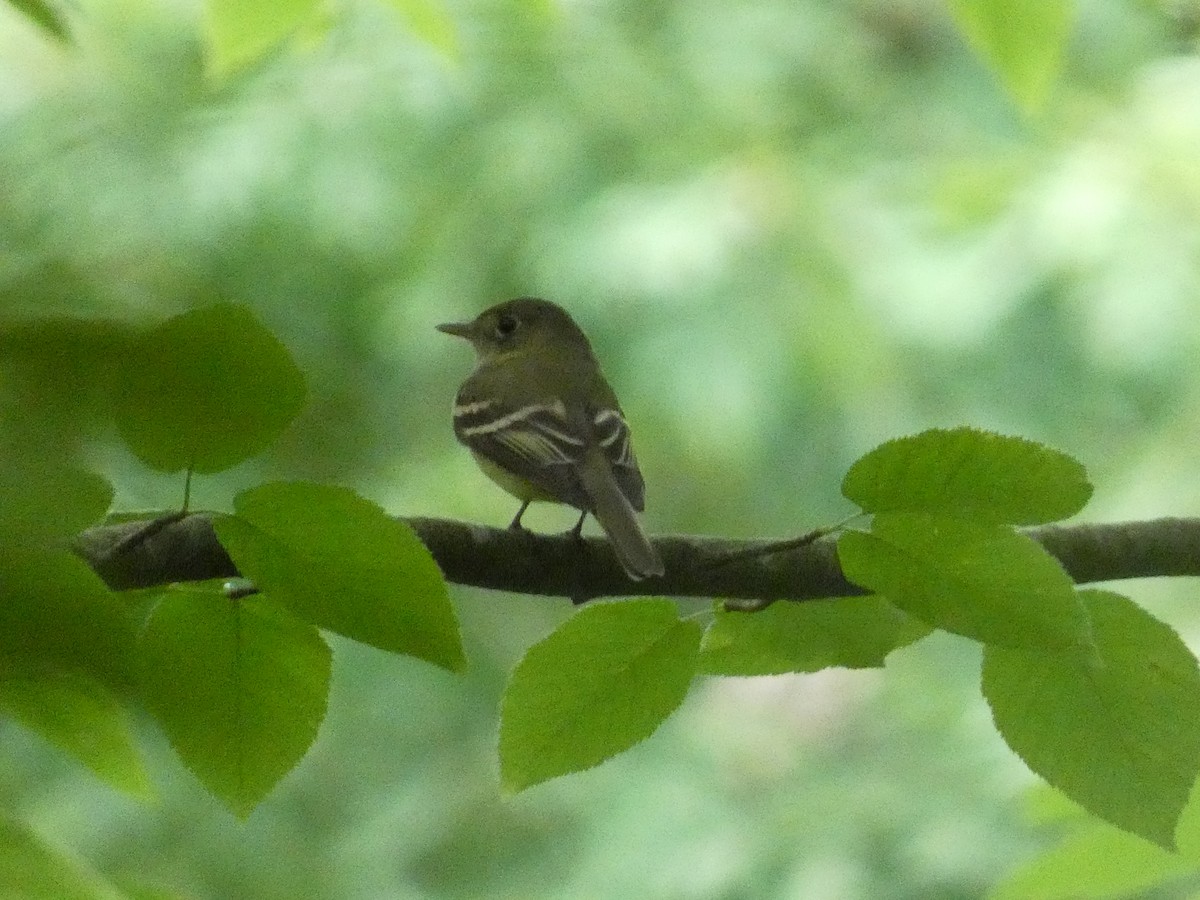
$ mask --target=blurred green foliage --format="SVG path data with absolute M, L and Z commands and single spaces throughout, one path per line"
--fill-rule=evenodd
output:
M 119 508 L 172 507 L 182 498 L 181 478 L 146 472 L 109 433 L 103 360 L 131 326 L 157 322 L 211 295 L 249 304 L 301 363 L 311 396 L 297 422 L 264 456 L 193 485 L 193 505 L 228 509 L 239 490 L 274 477 L 348 484 L 391 511 L 508 521 L 511 501 L 485 484 L 451 437 L 447 407 L 469 360 L 430 329 L 512 294 L 544 294 L 567 305 L 591 335 L 631 419 L 647 481 L 650 529 L 742 535 L 795 534 L 846 514 L 837 486 L 850 461 L 880 440 L 933 425 L 976 424 L 1049 442 L 1085 461 L 1097 487 L 1095 517 L 1188 513 L 1200 498 L 1197 463 L 1200 199 L 1200 67 L 1187 3 L 1081 1 L 1058 79 L 1033 117 L 1017 110 L 935 0 L 756 0 L 563 5 L 351 2 L 327 8 L 327 30 L 303 35 L 222 79 L 208 68 L 204 11 L 188 0 L 86 0 L 72 9 L 63 43 L 9 6 L 0 6 L 0 447 L 8 458 L 89 461 L 111 476 Z M 156 884 L 185 897 L 974 898 L 1039 844 L 1012 802 L 1029 777 L 995 736 L 975 683 L 978 651 L 944 635 L 892 656 L 885 671 L 704 682 L 650 743 L 593 771 L 502 799 L 494 766 L 499 690 L 519 654 L 569 614 L 565 603 L 463 590 L 455 596 L 471 667 L 465 679 L 335 638 L 330 708 L 313 751 L 243 826 L 182 774 L 160 736 L 137 723 L 159 802 L 148 808 L 113 792 L 5 718 L 0 793 L 8 812 L 53 845 L 69 847 L 119 886 Z M 1153 607 L 1191 638 L 1200 636 L 1182 589 L 1144 589 Z M 26 331 L 32 316 L 90 316 L 105 329 Z M 532 527 L 567 528 L 562 510 L 530 514 Z

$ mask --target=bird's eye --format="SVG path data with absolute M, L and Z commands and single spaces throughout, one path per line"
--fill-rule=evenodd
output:
M 510 314 L 502 314 L 497 321 L 495 330 L 497 337 L 502 339 L 510 337 L 517 329 L 520 321 L 514 316 Z

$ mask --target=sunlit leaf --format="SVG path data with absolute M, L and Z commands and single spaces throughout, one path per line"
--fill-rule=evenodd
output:
M 299 411 L 306 395 L 303 377 L 286 349 L 244 306 L 219 304 L 187 311 L 140 336 L 121 363 L 121 376 L 116 399 L 117 422 L 125 442 L 149 466 L 170 473 L 189 467 L 200 473 L 216 472 L 234 465 L 269 447 Z
M 883 596 L 903 610 L 931 625 L 981 641 L 1007 646 L 1061 650 L 1088 645 L 1087 618 L 1069 578 L 1055 559 L 1035 542 L 1005 526 L 925 514 L 881 513 L 874 518 L 870 533 L 848 531 L 838 542 L 838 557 L 849 580 Z
M 205 0 L 205 21 L 211 69 L 218 74 L 226 74 L 256 61 L 291 35 L 297 32 L 313 18 L 320 5 L 320 0 Z
M 330 651 L 314 626 L 301 622 L 261 595 L 234 601 L 216 592 L 174 590 L 166 593 L 149 619 L 138 646 L 139 687 L 146 707 L 157 719 L 183 763 L 238 816 L 246 817 L 283 776 L 301 759 L 315 738 L 325 712 L 330 674 Z
M 1179 854 L 1187 858 L 1195 865 L 1200 866 L 1200 780 L 1193 786 L 1191 794 L 1177 824 L 1176 831 L 1177 847 Z
M 449 58 L 456 59 L 460 52 L 460 42 L 456 25 L 442 0 L 388 0 L 401 14 L 417 36 Z
M 1033 825 L 1058 825 L 1078 821 L 1085 821 L 1093 818 L 1082 806 L 1045 782 L 1037 782 L 1028 789 L 1022 798 L 1022 816 Z
M 879 596 L 860 596 L 801 602 L 778 602 L 759 612 L 730 612 L 718 608 L 714 622 L 705 633 L 697 668 L 706 674 L 747 676 L 817 671 L 829 667 L 864 668 L 882 666 L 887 655 L 893 650 L 919 639 L 931 630 L 929 626 L 908 616 Z
M 1073 0 L 950 0 L 950 7 L 959 26 L 975 50 L 993 69 L 1018 105 L 1027 112 L 1035 112 L 1042 106 L 1058 75 L 1074 12 Z
M 5 455 L 0 456 L 0 547 L 31 550 L 52 548 L 52 544 L 73 536 L 102 517 L 110 505 L 113 494 L 110 484 L 101 476 L 60 461 L 25 455 Z
M 1090 614 L 1095 653 L 1049 654 L 988 646 L 985 651 L 982 686 L 1000 733 L 1031 769 L 1095 815 L 1169 849 L 1175 846 L 1175 827 L 1200 769 L 1200 671 L 1195 658 L 1172 629 L 1120 594 L 1089 590 L 1079 592 Z
M 1013 524 L 1035 524 L 1063 519 L 1083 509 L 1093 490 L 1082 465 L 1067 455 L 1031 441 L 968 428 L 938 429 L 886 442 L 856 461 L 845 475 L 842 493 L 868 513 L 897 511 L 939 513 Z
M 55 670 L 80 671 L 94 676 L 107 684 L 120 687 L 129 683 L 133 642 L 132 625 L 123 605 L 84 562 L 67 551 L 0 555 L 0 652 L 35 665 Z
M 242 572 L 264 592 L 310 622 L 385 650 L 412 655 L 457 672 L 465 665 L 455 614 L 441 572 L 425 547 L 408 526 L 386 515 L 383 510 L 347 489 L 303 483 L 275 483 L 249 490 L 235 498 L 236 517 L 219 517 L 215 522 L 216 533 Z
M 648 737 L 684 699 L 694 673 L 701 629 L 697 623 L 679 620 L 674 603 L 650 599 L 592 604 L 579 612 L 553 633 L 529 649 L 516 668 L 503 697 L 499 744 L 502 782 L 516 791 L 560 775 L 592 767 Z
M 1164 882 L 1196 871 L 1196 864 L 1135 835 L 1094 819 L 1073 830 L 1062 840 L 1006 876 L 988 895 L 988 900 L 1101 900 L 1105 898 L 1143 896 L 1146 891 Z
M 124 711 L 112 696 L 96 682 L 79 674 L 64 672 L 36 672 L 10 660 L 0 659 L 0 711 L 32 730 L 88 768 L 98 777 L 117 789 L 138 797 L 149 797 L 151 790 L 149 779 L 130 735 Z
M 53 849 L 24 826 L 0 815 L 0 897 L 24 900 L 126 900 L 123 895 L 85 864 L 62 851 Z

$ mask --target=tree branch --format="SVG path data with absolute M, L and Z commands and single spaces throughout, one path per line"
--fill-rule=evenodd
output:
M 666 576 L 633 583 L 623 573 L 605 539 L 535 534 L 442 519 L 404 518 L 430 550 L 449 582 L 512 592 L 571 597 L 578 601 L 606 596 L 653 595 L 734 598 L 763 601 L 816 599 L 864 593 L 845 579 L 836 556 L 834 538 L 823 538 L 795 549 L 758 557 L 744 557 L 745 551 L 779 542 L 676 535 L 659 536 L 653 540 L 666 565 Z M 1042 526 L 1024 531 L 1058 559 L 1077 584 L 1130 578 L 1200 575 L 1200 519 L 1165 518 L 1139 522 Z M 78 536 L 73 549 L 114 589 L 145 588 L 169 583 L 238 576 L 236 567 L 215 538 L 209 514 L 198 513 L 158 526 L 145 521 L 95 527 Z

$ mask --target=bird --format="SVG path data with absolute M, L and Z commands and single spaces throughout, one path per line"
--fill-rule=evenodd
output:
M 521 519 L 532 501 L 548 501 L 572 506 L 582 514 L 570 533 L 578 539 L 588 513 L 593 515 L 605 533 L 624 572 L 634 581 L 664 574 L 664 563 L 639 522 L 637 513 L 644 511 L 644 480 L 634 454 L 626 419 L 584 332 L 561 306 L 541 298 L 521 297 L 490 306 L 471 321 L 437 325 L 439 331 L 468 340 L 477 354 L 476 366 L 460 387 L 453 404 L 453 425 L 457 440 L 468 448 L 484 473 L 522 503 L 509 527 L 521 530 Z

